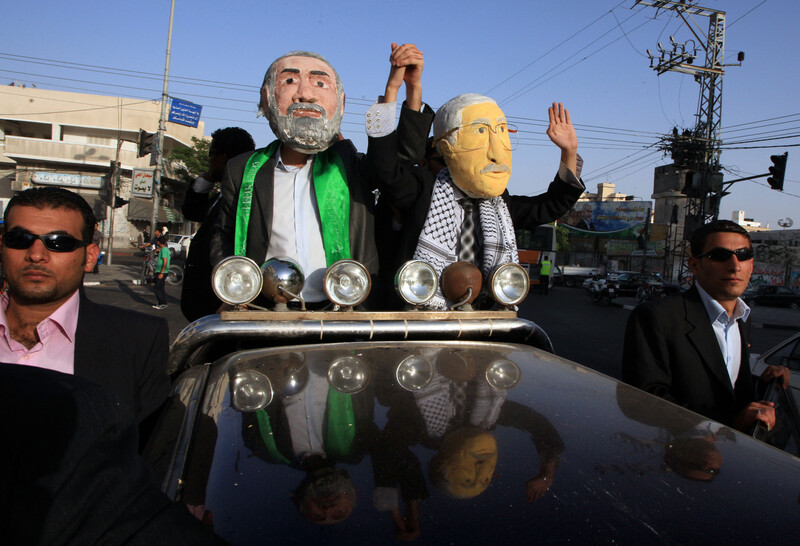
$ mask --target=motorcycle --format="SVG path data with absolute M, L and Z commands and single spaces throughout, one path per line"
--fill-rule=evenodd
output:
M 596 275 L 594 277 L 586 282 L 586 287 L 589 293 L 590 299 L 594 302 L 598 302 L 605 301 L 608 305 L 618 293 L 618 287 L 616 283 L 604 276 Z

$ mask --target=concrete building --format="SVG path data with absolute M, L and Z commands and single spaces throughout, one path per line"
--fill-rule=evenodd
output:
M 93 207 L 107 240 L 111 223 L 109 215 L 114 214 L 114 247 L 130 249 L 129 241 L 136 240 L 142 229 L 149 224 L 152 212 L 152 199 L 131 197 L 132 175 L 134 169 L 152 170 L 151 155 L 137 158 L 139 129 L 156 133 L 161 109 L 161 102 L 12 86 L 0 87 L 0 203 L 3 207 L 15 193 L 37 185 L 58 185 L 80 193 Z M 158 222 L 167 224 L 172 232 L 180 233 L 184 228 L 182 216 L 175 206 L 173 173 L 168 168 L 162 175 L 163 206 L 159 212 Z M 204 123 L 200 122 L 197 128 L 167 122 L 164 147 L 165 156 L 177 147 L 192 146 L 192 137 L 203 138 Z M 120 161 L 121 176 L 117 196 L 130 201 L 128 205 L 115 209 L 110 207 L 113 195 L 110 173 L 113 160 Z
M 619 201 L 632 200 L 634 197 L 621 193 L 615 192 L 615 183 L 597 183 L 597 193 L 592 193 L 588 191 L 584 192 L 579 199 L 579 201 Z
M 745 228 L 746 230 L 751 232 L 760 231 L 770 231 L 769 225 L 763 226 L 760 222 L 756 222 L 753 218 L 745 218 L 745 211 L 738 210 L 740 211 L 733 211 L 731 220 Z

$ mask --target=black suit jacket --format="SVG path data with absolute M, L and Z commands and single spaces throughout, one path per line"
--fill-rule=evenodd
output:
M 79 312 L 75 339 L 74 374 L 106 387 L 121 403 L 123 408 L 140 424 L 161 406 L 166 399 L 169 389 L 169 381 L 166 371 L 168 351 L 168 325 L 164 319 L 111 306 L 96 304 L 89 300 L 81 288 Z
M 626 328 L 622 366 L 622 378 L 625 382 L 729 426 L 733 426 L 736 415 L 749 403 L 755 399 L 754 385 L 749 366 L 750 331 L 748 322 L 739 321 L 742 343 L 740 368 L 735 387 L 731 385 L 730 379 L 710 321 L 697 289 L 693 287 L 686 293 L 641 305 L 632 312 Z
M 400 211 L 403 217 L 403 228 L 397 235 L 395 243 L 388 251 L 394 254 L 400 264 L 412 258 L 431 203 L 431 198 L 436 177 L 425 169 L 405 163 L 398 153 L 398 147 L 407 137 L 398 130 L 387 137 L 369 138 L 368 161 L 371 176 L 378 180 L 381 197 Z M 515 228 L 529 229 L 558 219 L 572 207 L 584 190 L 566 183 L 556 176 L 545 193 L 535 196 L 511 196 L 506 190 L 502 196 L 507 205 Z
M 184 279 L 182 283 L 181 294 L 181 309 L 186 319 L 192 322 L 204 316 L 216 313 L 222 303 L 217 297 L 213 290 L 211 277 L 214 265 L 210 252 L 211 239 L 214 233 L 219 208 L 217 203 L 206 210 L 207 216 L 193 237 L 191 241 L 185 263 Z
M 218 193 L 209 191 L 201 193 L 195 192 L 192 188 L 191 183 L 185 194 L 181 211 L 186 219 L 196 222 L 205 222 L 211 206 L 216 200 Z
M 3 417 L 0 427 L 0 436 L 7 447 L 0 456 L 0 522 L 3 530 L 3 542 L 9 544 L 126 544 L 147 545 L 168 543 L 178 545 L 225 544 L 188 513 L 184 504 L 172 503 L 152 482 L 146 462 L 136 454 L 137 436 L 136 427 L 131 417 L 108 390 L 78 377 L 34 367 L 0 364 L 0 407 Z
M 357 152 L 351 141 L 343 140 L 334 143 L 330 149 L 341 157 L 346 173 L 346 181 L 350 194 L 350 242 L 351 258 L 360 262 L 374 275 L 378 270 L 378 258 L 375 243 L 373 209 L 375 200 L 374 191 L 376 184 L 367 172 L 364 155 Z M 222 196 L 218 205 L 219 212 L 211 242 L 212 261 L 216 263 L 234 253 L 235 223 L 239 192 L 245 166 L 252 153 L 248 152 L 230 160 L 227 165 L 222 184 Z M 277 157 L 273 156 L 257 173 L 254 183 L 254 192 L 247 236 L 247 256 L 260 265 L 265 260 L 273 222 L 273 178 Z M 420 137 L 413 137 L 415 142 L 422 140 L 424 149 L 424 143 L 430 123 L 429 116 L 405 108 L 399 123 L 411 134 L 422 133 Z

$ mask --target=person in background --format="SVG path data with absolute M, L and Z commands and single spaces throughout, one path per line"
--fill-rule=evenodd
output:
M 540 293 L 548 296 L 549 290 L 550 274 L 551 272 L 552 264 L 549 259 L 548 255 L 544 255 L 540 263 L 540 272 L 539 281 Z
M 218 212 L 219 193 L 217 185 L 221 180 L 228 161 L 241 154 L 250 153 L 255 149 L 255 144 L 251 135 L 243 129 L 236 127 L 230 127 L 213 131 L 209 151 L 209 169 L 197 178 L 186 194 L 182 210 L 186 218 L 202 224 L 191 240 L 185 263 L 185 272 L 181 294 L 181 311 L 190 322 L 204 316 L 216 313 L 222 303 L 216 296 L 211 285 L 211 276 L 213 269 L 210 253 L 210 242 Z
M 94 227 L 94 231 L 92 239 L 92 243 L 98 247 L 102 251 L 102 233 L 99 228 L 99 223 L 95 223 Z M 92 273 L 97 275 L 99 272 L 99 263 L 100 259 L 98 259 L 95 263 Z
M 157 304 L 151 307 L 155 309 L 162 310 L 168 307 L 165 290 L 165 285 L 166 277 L 169 273 L 171 256 L 167 244 L 167 236 L 162 236 L 157 240 L 158 252 L 156 259 L 156 263 L 154 285 L 154 290 L 157 300 Z

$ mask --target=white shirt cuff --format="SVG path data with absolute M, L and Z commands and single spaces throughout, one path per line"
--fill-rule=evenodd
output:
M 582 171 L 583 163 L 582 157 L 579 154 L 577 158 L 576 172 L 574 173 L 569 169 L 566 166 L 563 162 L 560 162 L 558 172 L 559 178 L 566 183 L 577 188 L 585 189 L 584 185 L 580 180 L 580 176 Z
M 395 129 L 396 102 L 388 103 L 374 103 L 368 110 L 366 114 L 366 131 L 368 136 L 373 137 L 382 137 L 391 134 Z
M 212 189 L 214 184 L 200 176 L 195 181 L 192 186 L 192 190 L 197 193 L 208 193 Z

